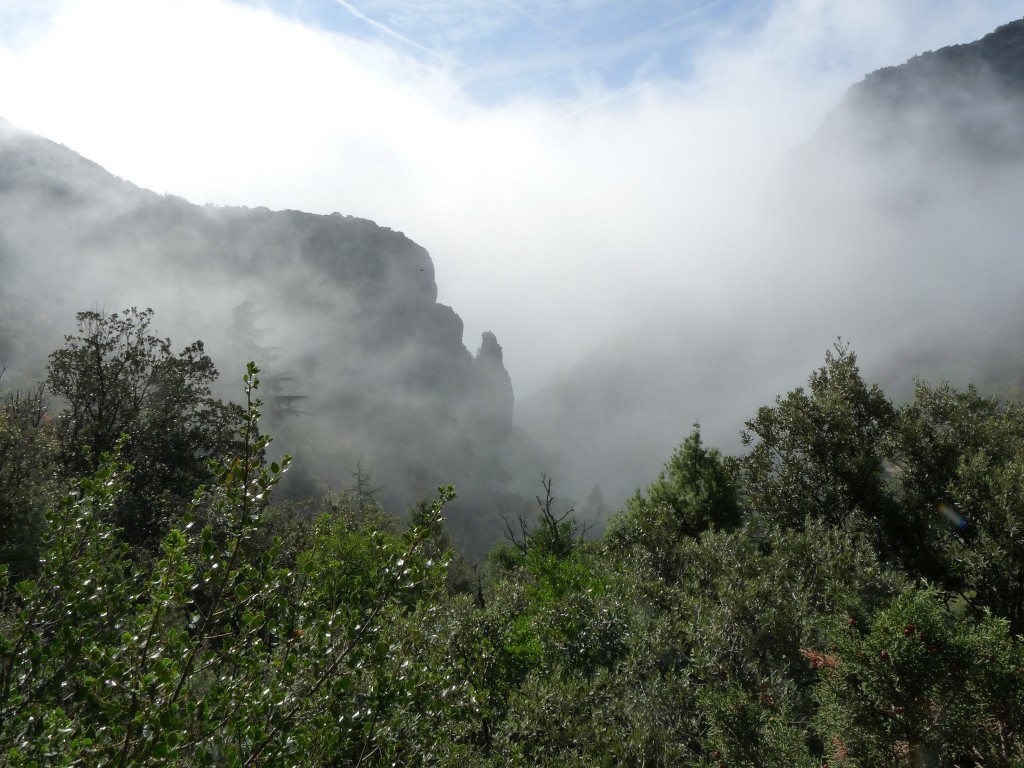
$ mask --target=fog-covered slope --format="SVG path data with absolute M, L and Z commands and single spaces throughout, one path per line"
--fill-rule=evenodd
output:
M 1020 201 L 1024 199 L 1024 21 L 1016 21 L 973 43 L 945 48 L 879 71 L 852 86 L 805 144 L 793 150 L 773 176 L 746 180 L 718 221 L 692 221 L 680 210 L 680 225 L 693 233 L 694 251 L 678 253 L 678 272 L 686 275 L 688 264 L 716 264 L 724 282 L 710 290 L 723 300 L 698 307 L 684 300 L 661 309 L 662 321 L 632 328 L 548 388 L 516 405 L 522 425 L 566 458 L 565 473 L 577 495 L 599 481 L 607 498 L 617 499 L 653 479 L 663 461 L 698 420 L 708 442 L 738 452 L 741 422 L 778 393 L 800 385 L 838 336 L 852 344 L 867 374 L 896 396 L 910 393 L 915 376 L 978 382 L 1004 392 L 1015 390 L 1024 370 L 1024 358 L 1016 341 L 1024 327 L 1020 299 L 1024 278 L 1019 246 L 1024 240 Z M 644 295 L 622 296 L 623 303 L 638 302 L 650 314 Z M 650 281 L 679 280 L 679 274 L 654 275 Z
M 821 144 L 856 133 L 863 145 L 878 151 L 916 151 L 933 153 L 943 150 L 990 162 L 1019 161 L 1024 147 L 1024 125 L 1020 106 L 1024 95 L 1024 19 L 1001 27 L 977 41 L 921 54 L 901 65 L 879 69 L 851 88 L 824 126 L 817 140 Z
M 45 357 L 73 327 L 75 311 L 97 308 L 112 312 L 131 305 L 156 309 L 155 328 L 179 345 L 202 338 L 219 366 L 229 397 L 251 357 L 263 364 L 269 409 L 279 403 L 279 445 L 300 455 L 291 481 L 294 492 L 347 484 L 358 467 L 370 472 L 384 499 L 401 506 L 450 482 L 459 485 L 465 528 L 495 527 L 495 512 L 509 479 L 508 456 L 530 454 L 512 428 L 513 390 L 496 337 L 486 332 L 478 355 L 463 346 L 463 323 L 453 308 L 438 303 L 433 265 L 427 251 L 403 234 L 358 218 L 261 209 L 198 207 L 180 198 L 156 195 L 117 178 L 63 146 L 2 123 L 0 139 L 0 356 L 6 365 L 5 389 L 29 384 L 44 373 Z

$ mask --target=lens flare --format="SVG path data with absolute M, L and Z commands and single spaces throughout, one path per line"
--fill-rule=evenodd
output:
M 939 502 L 936 506 L 936 510 L 952 525 L 958 530 L 963 530 L 967 528 L 968 522 L 950 502 Z

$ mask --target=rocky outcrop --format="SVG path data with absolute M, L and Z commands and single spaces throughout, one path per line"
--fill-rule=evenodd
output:
M 463 322 L 452 308 L 438 303 L 433 264 L 426 250 L 401 233 L 352 216 L 195 205 L 176 197 L 158 195 L 117 178 L 67 148 L 0 123 L 0 349 L 10 370 L 4 384 L 42 374 L 45 357 L 73 327 L 75 311 L 97 308 L 115 311 L 127 306 L 154 307 L 156 329 L 179 344 L 201 337 L 222 371 L 222 381 L 234 384 L 254 351 L 285 402 L 300 403 L 300 415 L 274 426 L 285 448 L 303 453 L 312 469 L 305 474 L 326 486 L 339 485 L 360 461 L 380 476 L 394 504 L 403 504 L 448 482 L 484 488 L 475 458 L 487 454 L 489 476 L 502 476 L 493 469 L 512 426 L 512 389 L 497 340 L 489 332 L 475 358 L 463 345 Z M 240 327 L 238 308 L 244 308 L 245 322 Z
M 488 331 L 482 334 L 481 345 L 474 360 L 474 372 L 479 385 L 475 388 L 478 394 L 472 405 L 473 415 L 483 430 L 495 440 L 503 439 L 511 433 L 513 427 L 514 397 L 511 379 L 503 364 L 502 349 L 493 333 Z

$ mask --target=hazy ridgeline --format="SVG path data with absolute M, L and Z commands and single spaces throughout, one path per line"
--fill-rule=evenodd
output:
M 517 403 L 518 422 L 563 458 L 563 476 L 578 494 L 598 480 L 609 499 L 618 499 L 645 480 L 697 420 L 707 441 L 731 453 L 740 450 L 735 414 L 747 414 L 803 381 L 802 374 L 839 336 L 857 348 L 866 376 L 900 399 L 911 394 L 915 377 L 978 384 L 1003 394 L 1019 392 L 1024 357 L 1014 341 L 1024 324 L 1020 298 L 1024 282 L 1020 248 L 1024 233 L 1019 201 L 1024 198 L 1024 22 L 1014 22 L 976 42 L 921 55 L 902 66 L 877 71 L 852 87 L 808 143 L 790 153 L 776 170 L 739 179 L 710 219 L 680 209 L 679 226 L 690 233 L 693 247 L 648 279 L 648 292 L 622 296 L 622 304 L 634 308 L 636 323 L 594 349 L 587 359 L 539 393 Z
M 909 391 L 914 376 L 972 381 L 1012 395 L 1020 381 L 1024 358 L 1012 342 L 1024 324 L 1021 312 L 1024 175 L 1024 22 L 1016 22 L 972 45 L 949 48 L 876 73 L 852 88 L 815 137 L 772 172 L 733 179 L 712 216 L 677 212 L 693 252 L 674 255 L 664 274 L 647 275 L 653 299 L 625 288 L 614 317 L 627 319 L 587 341 L 591 351 L 513 407 L 513 381 L 504 368 L 499 340 L 488 334 L 467 349 L 458 310 L 438 303 L 433 265 L 427 251 L 398 232 L 349 216 L 204 206 L 141 190 L 61 146 L 4 124 L 0 131 L 0 357 L 6 366 L 4 390 L 28 386 L 45 375 L 45 357 L 72 328 L 76 310 L 153 307 L 156 330 L 178 348 L 201 338 L 221 371 L 221 396 L 236 398 L 245 361 L 256 358 L 263 367 L 270 430 L 297 459 L 283 492 L 296 498 L 353 483 L 352 472 L 364 471 L 386 504 L 401 509 L 445 483 L 454 483 L 461 500 L 447 512 L 462 543 L 479 552 L 501 531 L 501 518 L 538 490 L 541 471 L 555 477 L 555 489 L 595 515 L 605 503 L 618 507 L 634 489 L 647 484 L 696 420 L 707 443 L 738 451 L 736 419 L 798 384 L 838 336 L 853 343 L 869 380 L 879 380 L 894 395 Z M 558 307 L 534 307 L 524 296 L 523 313 L 550 312 L 550 334 L 558 335 Z M 599 304 L 587 309 L 598 319 L 606 310 Z
M 541 476 L 540 452 L 513 428 L 513 392 L 498 340 L 488 332 L 472 354 L 463 344 L 463 322 L 451 307 L 438 304 L 432 263 L 426 251 L 400 233 L 351 217 L 193 205 L 181 199 L 150 193 L 114 177 L 64 147 L 4 125 L 0 147 L 0 256 L 4 277 L 0 290 L 0 357 L 5 363 L 4 390 L 24 388 L 45 376 L 46 357 L 74 327 L 75 312 L 85 309 L 113 312 L 132 306 L 154 308 L 153 329 L 178 348 L 200 338 L 221 372 L 217 395 L 238 400 L 246 361 L 257 360 L 264 370 L 267 425 L 277 436 L 275 450 L 294 453 L 298 460 L 283 490 L 291 498 L 315 497 L 355 482 L 357 472 L 383 502 L 400 510 L 447 482 L 459 482 L 461 500 L 450 512 L 456 530 L 472 545 L 498 524 L 497 509 L 515 505 L 505 497 L 512 476 Z

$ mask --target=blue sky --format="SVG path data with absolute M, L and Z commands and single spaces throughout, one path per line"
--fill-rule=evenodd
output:
M 772 4 L 756 0 L 663 0 L 655 2 L 518 0 L 439 0 L 416 2 L 405 0 L 273 0 L 267 4 L 256 0 L 239 0 L 253 6 L 269 6 L 282 15 L 341 34 L 388 44 L 428 64 L 438 64 L 453 69 L 469 92 L 482 101 L 527 94 L 567 97 L 581 85 L 597 81 L 611 88 L 627 87 L 638 78 L 653 76 L 685 78 L 692 74 L 693 54 L 712 37 L 731 36 L 735 41 L 758 27 L 770 13 Z
M 869 72 L 944 45 L 970 41 L 1024 14 L 1024 0 L 722 0 L 718 2 L 587 0 L 0 0 L 0 117 L 68 146 L 140 186 L 202 204 L 259 206 L 356 215 L 403 232 L 431 251 L 441 298 L 465 319 L 467 347 L 475 350 L 484 329 L 497 333 L 520 395 L 535 390 L 554 374 L 634 329 L 657 326 L 679 307 L 727 323 L 737 307 L 756 307 L 782 268 L 757 236 L 751 220 L 765 210 L 763 194 L 791 150 L 808 141 L 847 88 Z M 849 328 L 823 323 L 814 356 Z M 812 264 L 811 251 L 786 263 Z M 788 244 L 779 254 L 802 252 Z

